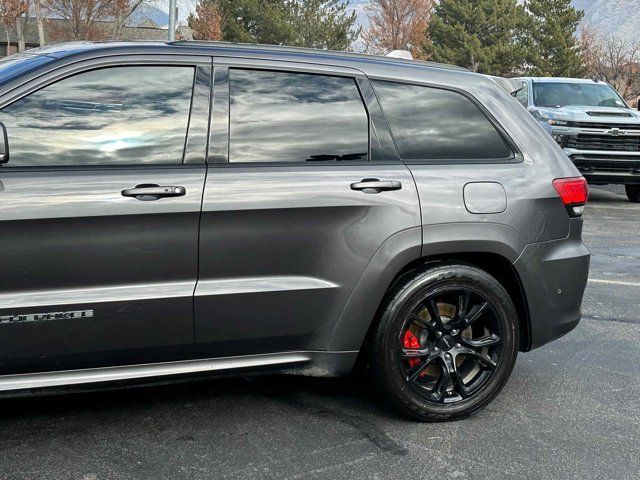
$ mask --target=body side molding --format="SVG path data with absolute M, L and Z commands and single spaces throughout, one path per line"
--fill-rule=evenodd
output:
M 350 372 L 358 352 L 345 351 L 335 352 L 307 351 L 298 351 L 233 357 L 225 357 L 109 367 L 60 371 L 5 375 L 0 378 L 0 392 L 5 392 L 108 382 L 181 375 L 197 373 L 219 372 L 261 368 L 286 369 L 285 373 L 319 376 L 338 376 Z M 319 367 L 314 367 L 316 359 Z

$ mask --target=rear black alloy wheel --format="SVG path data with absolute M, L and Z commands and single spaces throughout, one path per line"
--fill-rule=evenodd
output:
M 625 190 L 628 198 L 630 202 L 636 203 L 640 203 L 640 184 L 627 184 L 629 185 L 625 185 Z
M 484 296 L 470 287 L 441 287 L 432 292 L 409 311 L 400 332 L 398 359 L 409 386 L 427 401 L 438 404 L 449 404 L 468 398 L 489 381 L 498 367 L 502 350 L 501 327 L 494 308 Z
M 385 397 L 410 416 L 421 420 L 434 421 L 454 420 L 471 415 L 485 406 L 497 395 L 508 379 L 516 359 L 518 346 L 518 320 L 516 310 L 506 290 L 494 277 L 475 267 L 456 263 L 440 263 L 426 269 L 409 273 L 399 280 L 388 294 L 378 321 L 369 338 L 369 363 L 371 372 Z

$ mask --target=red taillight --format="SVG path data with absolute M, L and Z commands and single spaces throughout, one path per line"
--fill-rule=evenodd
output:
M 553 180 L 553 185 L 560 197 L 563 203 L 568 209 L 570 214 L 577 216 L 581 215 L 587 202 L 588 196 L 588 187 L 586 179 L 583 177 L 571 177 L 569 178 L 562 178 Z
M 560 196 L 565 206 L 579 206 L 587 204 L 588 194 L 588 188 L 586 179 L 583 177 L 573 177 L 571 178 L 565 178 L 555 179 L 553 182 L 554 187 Z

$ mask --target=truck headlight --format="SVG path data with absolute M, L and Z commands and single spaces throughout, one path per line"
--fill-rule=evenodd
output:
M 548 124 L 556 126 L 569 126 L 569 122 L 567 121 L 562 120 L 554 119 L 547 118 L 546 121 Z

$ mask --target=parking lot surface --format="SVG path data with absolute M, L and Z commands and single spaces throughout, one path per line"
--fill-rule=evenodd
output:
M 489 407 L 467 420 L 443 424 L 421 424 L 404 419 L 377 402 L 363 379 L 316 379 L 278 376 L 228 379 L 114 391 L 23 399 L 0 400 L 0 479 L 155 479 L 299 479 L 534 478 L 539 479 L 638 478 L 640 467 L 640 205 L 629 204 L 619 187 L 593 188 L 585 216 L 584 242 L 592 253 L 591 275 L 583 307 L 584 319 L 573 333 L 538 350 L 520 355 L 508 385 Z

